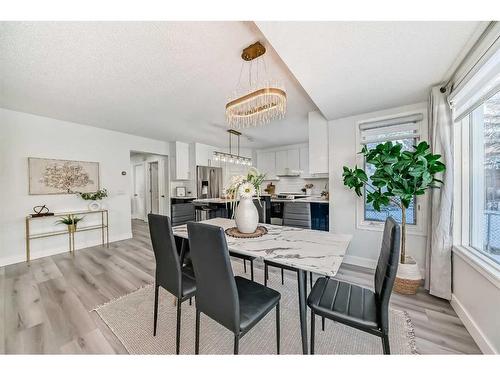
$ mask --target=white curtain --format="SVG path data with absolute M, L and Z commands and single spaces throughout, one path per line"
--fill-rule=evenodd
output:
M 427 245 L 425 287 L 433 295 L 450 300 L 452 283 L 452 266 L 451 261 L 453 240 L 452 236 L 453 208 L 453 124 L 451 110 L 445 94 L 440 92 L 440 87 L 433 87 L 430 94 L 429 113 L 429 135 L 432 152 L 442 155 L 442 160 L 446 166 L 446 171 L 436 177 L 445 182 L 440 189 L 431 189 L 430 206 L 430 215 Z

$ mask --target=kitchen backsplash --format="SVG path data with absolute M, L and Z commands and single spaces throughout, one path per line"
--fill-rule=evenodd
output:
M 314 195 L 320 195 L 323 190 L 325 190 L 325 185 L 329 184 L 327 178 L 321 179 L 306 179 L 298 177 L 297 178 L 285 177 L 287 178 L 282 178 L 278 181 L 264 181 L 262 185 L 262 190 L 266 188 L 269 182 L 271 182 L 276 186 L 275 193 L 286 192 L 301 192 L 301 190 L 305 185 L 309 183 L 313 184 L 312 193 Z

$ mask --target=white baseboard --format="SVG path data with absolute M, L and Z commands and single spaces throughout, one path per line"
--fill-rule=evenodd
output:
M 450 302 L 453 308 L 480 349 L 484 354 L 499 354 L 483 333 L 479 326 L 477 325 L 472 317 L 461 303 L 453 293 L 452 298 Z
M 48 250 L 40 251 L 31 253 L 31 260 L 37 259 L 58 254 L 68 252 L 68 247 L 62 248 L 56 248 Z M 26 260 L 26 256 L 24 252 L 18 255 L 8 257 L 0 258 L 0 267 L 18 263 L 25 262 Z M 128 239 L 132 238 L 132 233 L 131 232 L 118 235 L 110 236 L 110 243 Z M 84 249 L 90 247 L 101 245 L 101 242 L 97 242 L 95 243 L 84 243 L 77 246 L 75 250 L 79 250 Z M 76 242 L 75 245 L 79 245 Z

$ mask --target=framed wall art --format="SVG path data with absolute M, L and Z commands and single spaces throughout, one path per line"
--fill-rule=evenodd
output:
M 28 157 L 29 184 L 29 195 L 36 195 L 61 194 L 73 194 L 77 192 L 94 192 L 99 190 L 99 163 L 96 162 L 36 158 Z

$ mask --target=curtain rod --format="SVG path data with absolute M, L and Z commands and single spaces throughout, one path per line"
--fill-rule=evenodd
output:
M 447 90 L 448 85 L 449 85 L 456 74 L 465 62 L 478 47 L 480 43 L 484 40 L 485 37 L 494 26 L 497 21 L 490 21 L 486 28 L 484 30 L 469 50 L 459 63 L 456 68 L 450 76 L 446 83 L 440 88 L 440 93 L 445 93 Z M 471 71 L 473 67 L 471 67 L 465 75 L 467 75 Z

